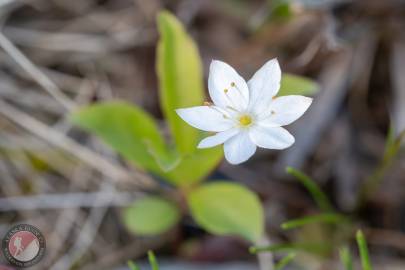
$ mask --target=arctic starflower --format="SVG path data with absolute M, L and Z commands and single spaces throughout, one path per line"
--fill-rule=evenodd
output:
M 238 164 L 248 160 L 255 152 L 258 147 L 281 150 L 289 147 L 294 143 L 295 139 L 287 130 L 281 127 L 289 124 L 301 117 L 311 104 L 312 99 L 304 96 L 295 95 L 276 97 L 280 87 L 281 75 L 281 70 L 277 59 L 272 59 L 262 66 L 247 83 L 230 65 L 214 59 L 210 66 L 208 83 L 209 93 L 213 103 L 206 103 L 202 106 L 177 109 L 177 114 L 190 125 L 204 131 L 215 132 L 217 133 L 204 139 L 199 143 L 198 148 L 207 148 L 216 146 L 223 143 L 225 156 L 229 163 Z

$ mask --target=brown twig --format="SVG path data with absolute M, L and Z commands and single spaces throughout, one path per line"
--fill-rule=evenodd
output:
M 111 181 L 119 183 L 133 183 L 138 185 L 143 188 L 151 188 L 156 186 L 156 185 L 152 178 L 143 173 L 137 172 L 135 171 L 130 173 L 121 167 L 115 164 L 74 141 L 65 135 L 54 130 L 36 119 L 1 100 L 0 101 L 0 113 L 9 119 L 32 133 L 42 139 L 53 145 L 66 151 L 84 162 L 88 165 L 106 175 Z

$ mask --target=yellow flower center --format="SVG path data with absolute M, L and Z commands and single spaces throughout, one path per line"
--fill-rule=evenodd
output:
M 239 118 L 239 122 L 241 126 L 245 127 L 249 126 L 252 122 L 252 118 L 248 115 L 243 115 Z

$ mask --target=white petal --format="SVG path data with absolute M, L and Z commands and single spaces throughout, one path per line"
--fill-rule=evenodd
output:
M 226 131 L 220 132 L 212 136 L 210 136 L 204 139 L 199 143 L 198 148 L 207 148 L 215 146 L 223 143 L 229 139 L 234 136 L 238 133 L 238 130 L 236 129 L 231 129 Z
M 248 82 L 249 89 L 250 93 L 249 108 L 255 112 L 259 113 L 268 106 L 272 99 L 278 92 L 280 87 L 281 75 L 281 70 L 277 59 L 272 59 L 263 65 L 253 76 Z
M 278 126 L 282 126 L 290 124 L 295 121 L 302 116 L 312 103 L 312 99 L 304 96 L 292 95 L 286 96 L 278 97 L 271 102 L 269 107 L 266 113 L 268 116 L 259 120 L 261 125 L 271 127 Z
M 244 79 L 229 65 L 223 62 L 214 59 L 211 63 L 210 67 L 208 83 L 209 93 L 211 98 L 215 105 L 219 106 L 224 108 L 229 106 L 233 108 L 238 110 L 242 110 L 246 109 L 248 104 L 249 98 L 249 92 L 248 87 Z
M 190 125 L 200 130 L 217 132 L 224 131 L 230 129 L 233 125 L 232 121 L 225 118 L 223 114 L 216 110 L 214 106 L 196 106 L 196 107 L 177 109 L 176 111 L 179 116 Z
M 248 132 L 242 131 L 224 143 L 224 149 L 225 157 L 229 163 L 234 164 L 239 164 L 247 160 L 255 153 L 256 149 L 256 145 L 250 140 Z
M 281 127 L 271 127 L 255 126 L 250 129 L 249 134 L 252 141 L 258 146 L 263 148 L 272 149 L 276 149 L 281 150 L 290 147 L 295 141 L 294 137 L 286 130 Z

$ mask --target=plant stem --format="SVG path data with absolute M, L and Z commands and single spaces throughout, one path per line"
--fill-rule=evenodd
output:
M 270 250 L 270 252 L 262 253 L 257 253 L 257 257 L 259 265 L 259 269 L 262 270 L 275 270 L 273 254 Z M 271 242 L 270 241 L 266 235 L 265 235 L 255 244 L 261 246 L 266 246 L 270 245 Z

